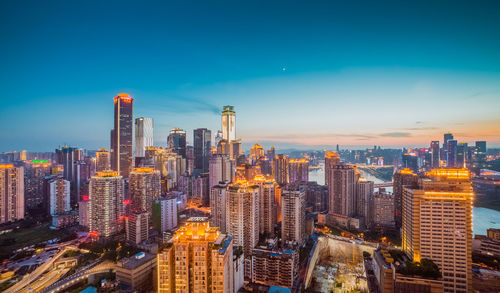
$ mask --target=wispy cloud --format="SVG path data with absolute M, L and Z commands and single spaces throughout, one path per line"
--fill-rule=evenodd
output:
M 206 99 L 195 97 L 184 96 L 174 95 L 166 95 L 157 97 L 158 101 L 157 103 L 151 103 L 151 108 L 146 109 L 149 111 L 158 111 L 172 113 L 195 113 L 206 112 L 211 113 L 217 115 L 221 113 L 222 107 L 211 102 Z
M 407 132 L 387 132 L 389 133 L 384 133 L 380 134 L 380 136 L 385 137 L 411 137 L 411 133 Z

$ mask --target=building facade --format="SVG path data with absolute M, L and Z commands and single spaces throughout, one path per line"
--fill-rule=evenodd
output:
M 133 98 L 127 94 L 119 93 L 117 97 L 114 98 L 114 127 L 111 132 L 111 147 L 110 149 L 111 165 L 112 170 L 117 171 L 123 178 L 127 178 L 133 166 Z

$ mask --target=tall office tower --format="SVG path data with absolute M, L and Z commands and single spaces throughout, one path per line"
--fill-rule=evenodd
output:
M 430 179 L 420 179 L 418 188 L 413 189 L 405 188 L 403 195 L 402 247 L 409 257 L 415 261 L 423 259 L 430 259 L 438 265 L 443 276 L 443 281 L 445 292 L 468 292 L 472 290 L 472 261 L 471 257 L 472 251 L 472 208 L 474 195 L 469 171 L 465 169 L 435 169 L 427 174 Z
M 209 181 L 209 177 L 207 173 L 201 173 L 203 174 L 199 174 L 193 179 L 192 194 L 191 199 L 195 202 L 199 204 L 205 205 L 209 205 L 210 201 L 210 197 L 209 192 L 210 192 Z
M 298 190 L 288 190 L 284 189 L 282 193 L 281 203 L 282 223 L 282 231 L 281 236 L 283 245 L 292 244 L 302 244 L 305 238 L 305 195 L 304 191 Z
M 357 211 L 356 212 L 357 215 L 364 218 L 365 224 L 366 226 L 370 226 L 371 222 L 370 212 L 371 200 L 373 196 L 374 190 L 374 181 L 368 181 L 364 178 L 360 178 L 357 183 L 356 190 L 357 203 L 356 206 Z
M 231 158 L 232 157 L 230 153 L 230 148 L 229 143 L 225 140 L 220 140 L 217 144 L 217 149 L 216 153 L 219 154 L 223 154 L 227 155 Z
M 394 228 L 395 224 L 394 209 L 394 196 L 390 194 L 383 192 L 378 191 L 373 195 L 372 200 L 372 217 L 371 221 L 373 225 L 380 227 L 390 228 Z
M 129 190 L 131 202 L 131 210 L 134 212 L 147 212 L 151 215 L 152 207 L 152 203 L 159 197 L 161 193 L 160 176 L 160 172 L 152 168 L 142 167 L 140 168 L 136 168 L 130 173 L 129 184 Z
M 277 209 L 280 208 L 276 199 L 277 194 L 280 194 L 280 189 L 278 184 L 272 179 L 267 178 L 262 175 L 259 175 L 253 178 L 252 183 L 258 186 L 259 190 L 259 211 L 260 221 L 259 230 L 260 234 L 265 235 L 274 235 L 274 228 L 277 223 L 278 215 Z
M 344 217 L 352 217 L 356 211 L 356 204 L 355 200 L 356 186 L 355 170 L 354 166 L 342 163 L 334 166 L 329 173 L 330 177 L 329 182 L 329 214 Z
M 57 164 L 61 164 L 63 167 L 63 175 L 66 180 L 70 181 L 71 185 L 71 207 L 76 206 L 80 196 L 81 179 L 80 174 L 80 169 L 81 165 L 77 163 L 83 159 L 82 150 L 74 147 L 63 146 L 61 149 L 56 149 L 56 158 Z
M 222 181 L 227 181 L 232 182 L 235 175 L 235 171 L 234 160 L 230 160 L 227 155 L 219 154 L 213 154 L 209 160 L 209 187 L 215 186 Z
M 264 148 L 257 143 L 250 149 L 250 157 L 249 157 L 252 163 L 253 164 L 262 157 L 264 157 L 265 153 Z
M 443 148 L 446 152 L 447 150 L 448 142 L 449 140 L 453 140 L 454 139 L 453 134 L 449 133 L 445 133 L 444 136 Z
M 457 168 L 457 157 L 458 149 L 457 151 L 458 145 L 458 144 L 457 140 L 449 140 L 447 144 L 447 167 L 450 168 Z
M 402 222 L 402 204 L 403 192 L 404 188 L 415 188 L 418 183 L 418 176 L 411 169 L 408 168 L 397 171 L 393 176 L 393 184 L 394 206 L 394 212 L 395 224 L 397 228 L 401 228 Z
M 180 155 L 184 158 L 187 158 L 186 153 L 186 149 L 187 145 L 186 142 L 186 132 L 183 130 L 179 128 L 173 128 L 170 132 L 168 137 L 167 140 L 167 145 L 169 149 L 173 149 L 176 153 Z
M 154 125 L 153 118 L 140 117 L 140 118 L 135 119 L 135 157 L 145 157 L 145 151 L 146 147 L 153 146 L 154 134 Z
M 243 155 L 243 151 L 242 146 L 241 139 L 239 139 L 235 140 L 229 141 L 229 155 L 231 159 L 236 160 L 242 155 Z
M 406 168 L 410 169 L 415 172 L 418 172 L 419 168 L 418 163 L 418 158 L 416 154 L 417 153 L 411 152 L 413 153 L 406 153 L 402 154 L 402 168 Z
M 44 181 L 46 176 L 50 175 L 52 164 L 45 160 L 34 160 L 32 161 L 25 161 L 24 166 L 24 202 L 26 210 L 35 209 L 41 207 L 46 211 L 48 210 L 48 199 L 44 197 Z
M 130 171 L 131 171 L 133 162 L 133 99 L 128 94 L 120 93 L 114 99 L 114 127 L 111 131 L 111 146 L 110 151 L 111 165 L 111 169 L 119 172 L 122 177 L 127 179 Z
M 146 211 L 141 213 L 134 213 L 130 216 L 125 217 L 125 223 L 126 237 L 127 241 L 132 242 L 130 243 L 138 244 L 148 240 L 149 236 L 149 215 Z
M 70 210 L 70 181 L 66 180 L 60 175 L 57 175 L 48 181 L 49 197 L 49 214 L 53 216 L 62 214 Z
M 225 106 L 223 107 L 222 116 L 222 138 L 227 141 L 229 142 L 233 140 L 236 140 L 236 128 L 235 123 L 236 115 L 234 110 L 234 106 Z
M 184 226 L 180 227 L 164 249 L 158 254 L 157 259 L 158 293 L 190 292 L 195 293 L 200 293 L 217 292 L 226 293 L 235 292 L 233 286 L 233 276 L 234 272 L 233 263 L 233 241 L 232 237 L 221 233 L 217 227 L 211 227 L 207 219 L 199 217 L 189 219 Z
M 167 231 L 172 230 L 177 227 L 177 197 L 173 196 L 169 196 L 167 197 L 162 197 L 157 200 L 153 203 L 153 207 L 152 212 L 153 213 L 152 220 L 153 227 L 160 233 Z
M 440 145 L 439 141 L 432 141 L 431 144 L 430 148 L 431 152 L 431 164 L 432 168 L 439 168 L 440 166 Z
M 211 217 L 210 221 L 211 225 L 220 228 L 221 232 L 226 233 L 227 231 L 226 224 L 226 220 L 227 188 L 230 184 L 227 182 L 222 182 L 210 187 L 210 213 Z
M 327 151 L 329 150 L 325 151 L 325 167 L 324 165 L 325 171 L 325 185 L 329 186 L 331 184 L 329 184 L 331 176 L 330 174 L 333 168 L 338 164 L 340 164 L 340 157 L 338 153 L 337 152 Z
M 103 171 L 92 177 L 90 181 L 89 198 L 90 202 L 89 215 L 89 227 L 91 232 L 99 237 L 109 237 L 121 231 L 123 227 L 124 205 L 124 184 L 123 177 L 119 175 L 118 171 Z
M 468 151 L 468 143 L 465 143 L 461 142 L 463 143 L 458 143 L 457 148 L 456 163 L 456 167 L 459 168 L 465 168 L 467 163 L 468 163 L 467 157 Z
M 285 155 L 281 154 L 277 154 L 273 161 L 273 174 L 274 178 L 278 184 L 283 185 L 285 185 L 289 183 L 289 164 L 288 159 Z
M 96 172 L 101 172 L 106 170 L 110 170 L 110 152 L 105 149 L 99 149 L 96 153 Z
M 0 163 L 0 224 L 12 221 L 23 219 L 25 211 L 24 204 L 24 167 L 17 167 L 12 164 L 4 163 Z
M 245 268 L 251 265 L 249 262 L 252 250 L 257 244 L 259 240 L 260 214 L 259 212 L 260 204 L 259 200 L 260 198 L 258 186 L 243 180 L 240 180 L 235 183 L 229 185 L 226 195 L 226 225 L 227 233 L 233 236 L 234 245 L 243 247 L 243 251 L 245 258 Z
M 205 128 L 194 129 L 193 135 L 194 141 L 193 145 L 194 147 L 194 168 L 200 173 L 204 173 L 208 172 L 209 166 L 209 160 L 211 153 L 211 131 Z
M 306 159 L 302 159 L 298 160 L 290 159 L 289 164 L 289 181 L 290 183 L 299 182 L 308 182 L 309 167 L 309 163 Z

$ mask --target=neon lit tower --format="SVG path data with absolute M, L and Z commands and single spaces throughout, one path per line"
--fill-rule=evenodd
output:
M 122 177 L 127 178 L 132 168 L 133 154 L 133 99 L 127 94 L 123 93 L 119 93 L 117 97 L 114 98 L 114 128 L 111 132 L 111 168 L 114 170 L 119 172 Z
M 222 139 L 223 139 L 229 142 L 236 139 L 236 134 L 235 121 L 236 115 L 234 110 L 234 106 L 225 106 L 223 107 L 222 116 Z

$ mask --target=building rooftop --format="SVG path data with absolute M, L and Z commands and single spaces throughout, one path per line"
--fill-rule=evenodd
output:
M 119 261 L 122 267 L 127 269 L 132 270 L 150 261 L 157 257 L 153 254 L 152 254 L 144 252 L 141 252 L 131 257 L 123 259 Z

